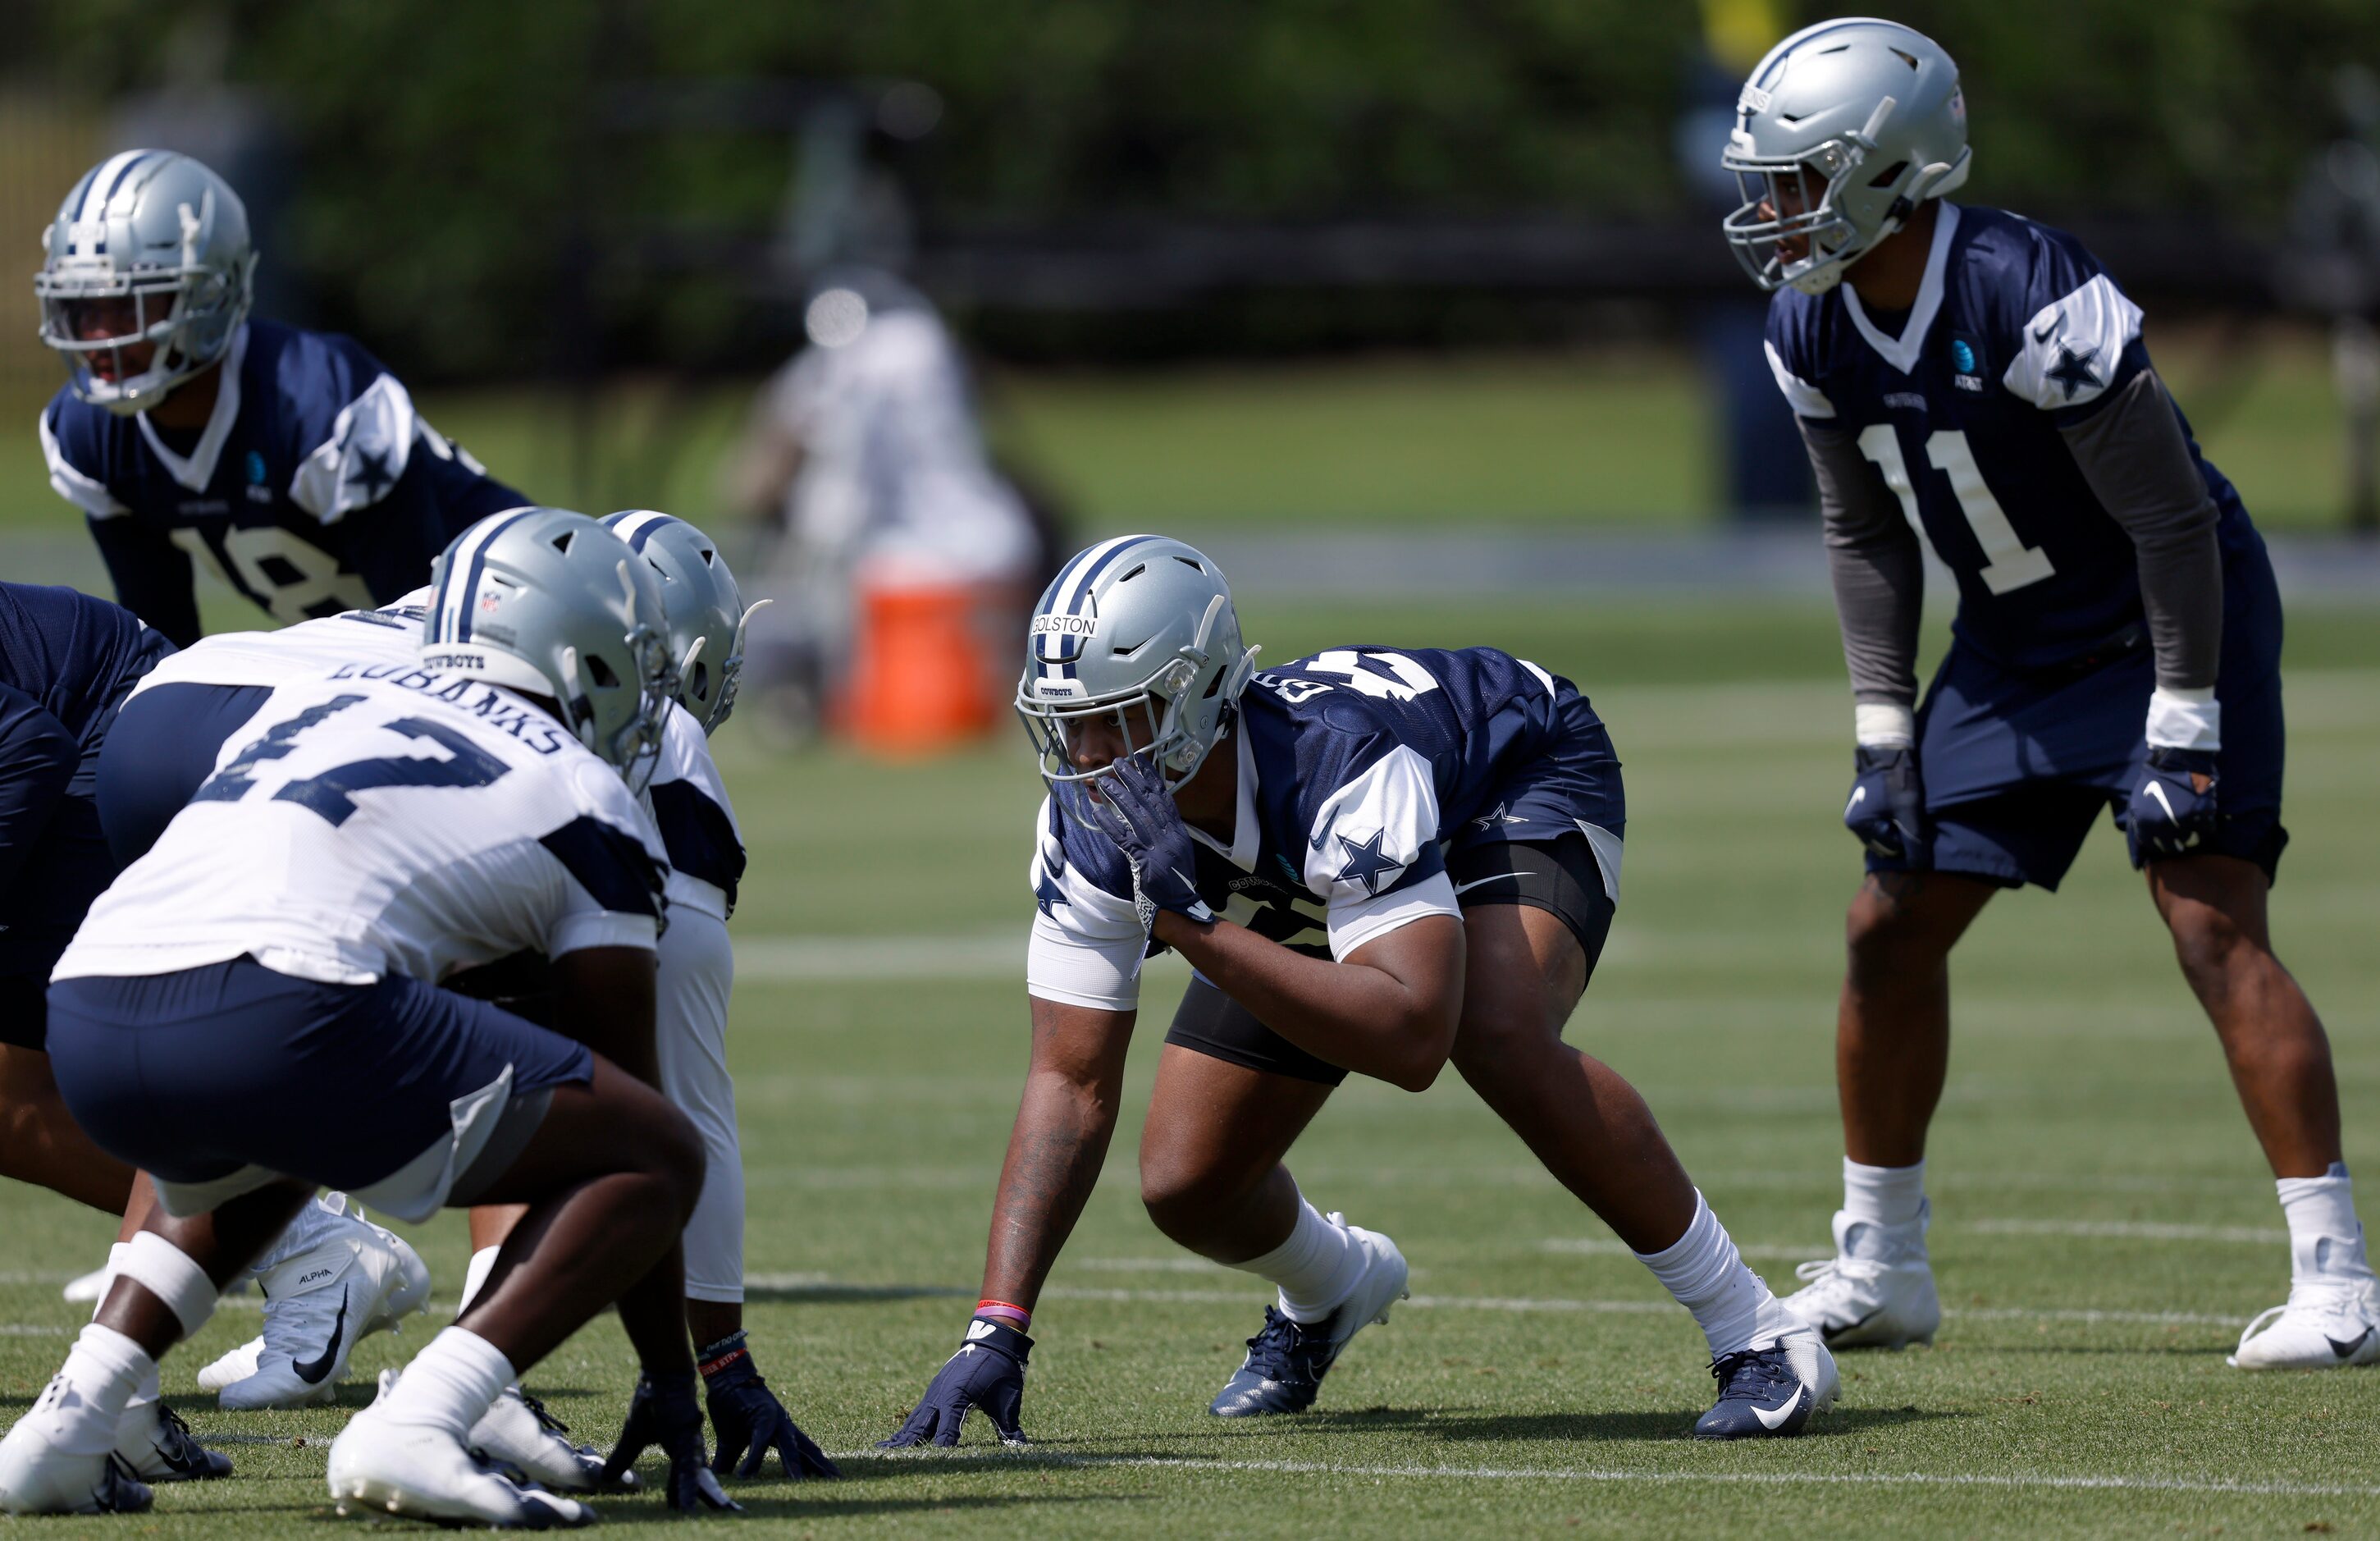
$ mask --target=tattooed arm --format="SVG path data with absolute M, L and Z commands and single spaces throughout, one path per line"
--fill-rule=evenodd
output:
M 1032 999 L 1033 1048 L 1027 1081 L 1008 1147 L 990 1231 L 982 1294 L 1031 1310 L 1098 1178 L 1117 1117 L 1125 1055 L 1136 1013 L 1098 1010 L 1036 998 Z

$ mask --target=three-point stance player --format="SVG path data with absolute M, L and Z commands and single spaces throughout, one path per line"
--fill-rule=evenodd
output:
M 161 1356 L 208 1318 L 221 1285 L 271 1243 L 318 1183 L 334 1185 L 416 1222 L 446 1203 L 526 1203 L 491 1287 L 347 1425 L 329 1452 L 334 1498 L 429 1518 L 521 1525 L 586 1523 L 586 1506 L 506 1479 L 468 1454 L 503 1387 L 613 1300 L 644 1370 L 616 1462 L 658 1440 L 670 1455 L 673 1504 L 725 1503 L 705 1462 L 674 1244 L 703 1185 L 702 1144 L 654 1086 L 654 952 L 665 868 L 661 840 L 624 778 L 640 780 L 660 740 L 670 680 L 659 590 L 621 540 L 582 515 L 538 510 L 474 528 L 445 554 L 419 664 L 358 665 L 274 692 L 151 849 L 101 898 L 57 966 L 49 997 L 50 1052 L 67 1107 L 103 1149 L 155 1177 L 160 1205 L 124 1250 L 106 1297 L 49 1386 L 0 1444 L 0 1509 L 37 1513 L 146 1507 L 150 1495 L 112 1460 L 118 1413 Z M 559 1013 L 579 1042 L 436 987 L 455 969 L 528 948 L 554 958 Z
M 1199 970 L 1166 1037 L 1140 1157 L 1143 1199 L 1160 1230 L 1188 1249 L 1274 1283 L 1279 1300 L 1211 1409 L 1224 1417 L 1304 1410 L 1349 1339 L 1405 1292 L 1407 1264 L 1391 1240 L 1317 1210 L 1281 1163 L 1289 1147 L 1350 1070 L 1420 1091 L 1451 1062 L 1550 1170 L 1631 1246 L 1705 1329 L 1721 1395 L 1694 1430 L 1706 1438 L 1793 1434 L 1835 1398 L 1838 1377 L 1824 1347 L 1744 1266 L 1633 1088 L 1560 1037 L 1606 938 L 1618 892 L 1624 812 L 1618 762 L 1603 725 L 1572 686 L 1497 650 L 1340 649 L 1259 674 L 1214 564 L 1180 541 L 1140 535 L 1092 546 L 1069 563 L 1036 606 L 1018 700 L 1050 782 L 1030 875 L 1038 906 L 1028 962 L 1032 1063 L 1000 1183 L 980 1303 L 965 1341 L 890 1445 L 955 1442 L 967 1410 L 982 1405 L 1004 1438 L 1017 1439 L 1032 1306 L 1097 1178 L 1113 1126 L 1145 952 L 1172 946 Z
M 1837 1252 L 1787 1304 L 1838 1345 L 1898 1345 L 1933 1336 L 1940 1313 L 1925 1246 L 1924 1141 L 1945 1080 L 1949 1043 L 1948 953 L 1997 891 L 2030 882 L 2054 890 L 2101 810 L 2113 808 L 2192 989 L 2214 1023 L 2288 1219 L 2293 1267 L 2289 1300 L 2252 1322 L 2230 1363 L 2248 1369 L 2380 1362 L 2380 1298 L 2341 1158 L 2338 1093 L 2323 1025 L 2270 945 L 2265 897 L 2283 847 L 2279 601 L 2265 548 L 2232 485 L 2204 459 L 2147 357 L 2139 309 L 2073 237 L 2004 212 L 1942 201 L 1964 179 L 1970 157 L 1956 66 L 1936 43 L 1903 26 L 1854 18 L 1810 27 L 1773 49 L 1744 87 L 1727 164 L 1746 184 L 1727 237 L 1772 302 L 1767 350 L 1816 469 L 1856 712 L 1856 777 L 1844 820 L 1868 847 L 1868 878 L 1852 904 L 1837 1055 L 1847 1151 Z M 1953 645 L 1920 708 L 1913 668 L 1923 583 L 1918 528 L 1961 588 Z

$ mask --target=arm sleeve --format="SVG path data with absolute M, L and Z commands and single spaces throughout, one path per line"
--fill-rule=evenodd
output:
M 11 686 L 0 686 L 0 892 L 13 886 L 25 859 L 37 843 L 79 763 L 79 746 L 62 722 L 32 697 Z
M 1924 592 L 1923 556 L 1918 539 L 1879 471 L 1861 455 L 1852 433 L 1803 418 L 1800 425 L 1819 490 L 1826 544 L 1847 666 L 1858 702 L 1913 707 L 1916 699 L 1915 661 Z
M 118 602 L 181 649 L 194 644 L 201 635 L 189 556 L 160 530 L 142 526 L 129 517 L 90 518 L 89 524 L 115 589 Z
M 2165 689 L 2205 689 L 2215 686 L 2220 659 L 2223 614 L 2223 578 L 2217 509 L 2187 442 L 2172 403 L 2154 370 L 2141 369 L 2092 415 L 2059 430 L 2094 493 L 2135 544 L 2140 585 L 2155 652 L 2156 685 Z
M 684 1232 L 686 1293 L 691 1299 L 739 1303 L 744 1297 L 745 1187 L 734 1087 L 727 1067 L 724 1042 L 734 971 L 733 951 L 725 923 L 714 914 L 674 906 L 672 922 L 658 945 L 657 1044 L 662 1089 L 695 1124 L 702 1137 L 708 1159 L 704 1188 Z

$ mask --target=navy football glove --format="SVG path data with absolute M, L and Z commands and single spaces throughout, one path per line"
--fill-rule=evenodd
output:
M 747 1346 L 746 1334 L 740 1331 L 700 1350 L 699 1362 L 708 1407 L 718 1442 L 711 1464 L 713 1473 L 748 1478 L 759 1475 L 771 1448 L 778 1453 L 786 1479 L 841 1478 L 840 1469 L 795 1423 L 759 1374 Z
M 1914 750 L 1908 747 L 1877 748 L 1862 746 L 1855 750 L 1855 782 L 1842 818 L 1846 826 L 1873 854 L 1889 859 L 1906 860 L 1919 868 L 1927 865 L 1924 816 L 1924 795 Z
M 1111 772 L 1100 778 L 1097 788 L 1100 801 L 1092 803 L 1093 818 L 1126 856 L 1133 875 L 1135 904 L 1144 930 L 1152 930 L 1158 911 L 1173 910 L 1203 922 L 1213 919 L 1213 913 L 1196 892 L 1194 846 L 1160 769 L 1148 757 L 1135 756 L 1117 761 Z
M 1021 1401 L 1032 1339 L 1002 1322 L 980 1316 L 971 1320 L 964 1346 L 946 1362 L 902 1427 L 879 1446 L 885 1449 L 910 1448 L 929 1441 L 944 1448 L 956 1446 L 967 1413 L 980 1407 L 1004 1444 L 1020 1445 L 1029 1442 L 1020 1427 Z
M 646 1450 L 658 1445 L 670 1462 L 664 1494 L 671 1510 L 695 1513 L 704 1509 L 741 1512 L 741 1506 L 728 1498 L 706 1462 L 702 1414 L 695 1400 L 693 1377 L 658 1380 L 644 1375 L 638 1380 L 618 1443 L 605 1463 L 601 1480 L 606 1484 L 615 1483 Z
M 2155 746 L 2148 751 L 2142 776 L 2130 797 L 2125 827 L 2131 858 L 2136 868 L 2151 860 L 2181 856 L 2196 849 L 2216 826 L 2216 756 L 2212 752 Z

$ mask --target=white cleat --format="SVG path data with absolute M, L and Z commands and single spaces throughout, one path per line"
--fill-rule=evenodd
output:
M 226 1354 L 200 1372 L 200 1385 L 219 1390 L 220 1404 L 227 1410 L 289 1408 L 332 1402 L 355 1345 L 370 1333 L 395 1328 L 403 1316 L 426 1308 L 431 1281 L 428 1268 L 410 1244 L 385 1229 L 351 1214 L 325 1242 L 271 1268 L 260 1281 L 266 1297 L 262 1336 Z
M 566 1492 L 591 1491 L 597 1486 L 606 1458 L 592 1446 L 573 1446 L 564 1438 L 568 1428 L 544 1411 L 543 1406 L 516 1386 L 504 1389 L 471 1432 L 468 1444 L 473 1453 L 490 1463 L 513 1469 L 545 1487 Z M 633 1470 L 623 1476 L 634 1478 Z
M 257 1375 L 265 1346 L 263 1338 L 260 1336 L 251 1339 L 223 1354 L 198 1371 L 196 1381 L 201 1390 L 220 1392 L 226 1387 Z
M 114 1452 L 115 1423 L 100 1421 L 91 1402 L 61 1374 L 53 1377 L 36 1401 L 0 1442 L 0 1510 L 11 1514 L 85 1514 L 146 1511 L 153 1498 L 149 1486 L 130 1476 Z
M 1817 1330 L 1828 1348 L 1879 1347 L 1897 1350 L 1912 1341 L 1931 1343 L 1939 1327 L 1941 1309 L 1924 1240 L 1930 1219 L 1930 1203 L 1914 1224 L 1888 1228 L 1853 1219 L 1847 1212 L 1838 1211 L 1832 1219 L 1837 1256 L 1797 1266 L 1796 1274 L 1807 1285 L 1780 1303 L 1791 1313 Z
M 2263 1312 L 2250 1322 L 2227 1363 L 2242 1370 L 2321 1369 L 2380 1363 L 2380 1281 L 2366 1266 L 2354 1271 L 2330 1271 L 2334 1253 L 2346 1252 L 2351 1244 L 2327 1236 L 2293 1248 L 2293 1280 L 2286 1304 Z M 2360 1263 L 2361 1246 L 2353 1247 Z
M 96 1304 L 102 1298 L 113 1276 L 111 1268 L 103 1267 L 70 1280 L 62 1289 L 62 1297 L 67 1303 Z
M 389 1422 L 377 1401 L 354 1416 L 333 1443 L 328 1462 L 327 1485 L 340 1514 L 397 1514 L 445 1523 L 462 1523 L 529 1529 L 573 1527 L 592 1523 L 597 1512 L 583 1503 L 516 1483 L 480 1463 L 463 1445 L 443 1430 Z M 386 1371 L 380 1379 L 381 1401 L 396 1382 L 396 1372 Z

